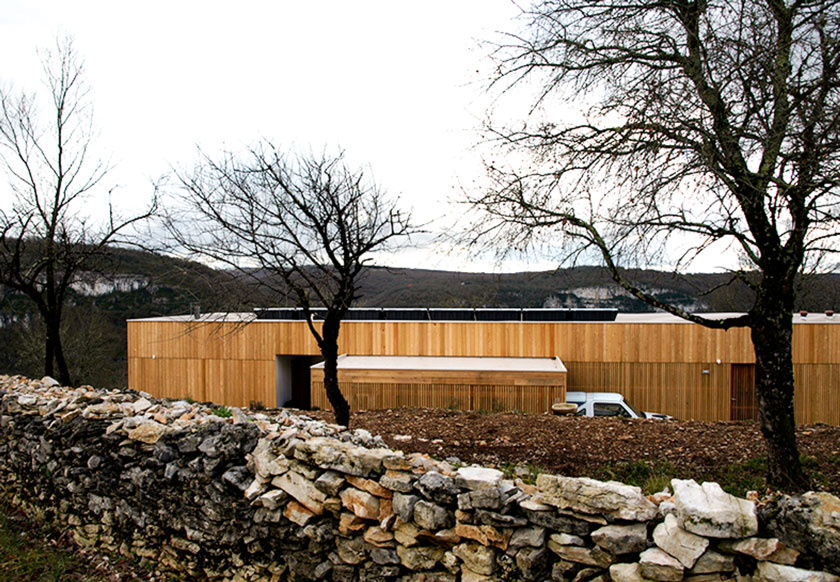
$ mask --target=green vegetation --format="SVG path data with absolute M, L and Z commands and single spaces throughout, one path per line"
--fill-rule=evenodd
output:
M 612 480 L 640 487 L 645 494 L 651 494 L 659 492 L 668 487 L 671 479 L 677 476 L 676 471 L 672 464 L 666 461 L 653 463 L 638 461 L 630 461 L 609 466 L 605 466 L 590 477 L 601 480 Z
M 767 488 L 766 476 L 767 470 L 767 460 L 764 455 L 741 462 L 719 467 L 716 471 L 705 474 L 676 468 L 670 462 L 648 462 L 638 461 L 624 462 L 602 467 L 588 476 L 601 480 L 613 480 L 640 487 L 645 495 L 658 492 L 669 486 L 670 480 L 674 478 L 685 479 L 694 479 L 699 482 L 712 481 L 719 483 L 726 492 L 742 498 L 750 491 L 765 492 Z M 830 489 L 830 485 L 820 468 L 820 461 L 813 456 L 802 455 L 800 462 L 818 490 Z M 840 457 L 828 460 L 835 470 L 840 471 Z
M 232 411 L 229 407 L 225 406 L 219 406 L 212 409 L 213 414 L 221 418 L 228 418 L 232 416 Z
M 60 547 L 49 542 L 51 532 L 5 506 L 0 506 L 0 578 L 6 582 L 104 582 L 105 578 L 89 574 L 90 568 L 78 554 L 78 549 L 71 547 Z
M 760 456 L 741 463 L 737 463 L 723 467 L 719 482 L 722 488 L 726 491 L 732 494 L 740 497 L 744 497 L 748 491 L 756 491 L 763 492 L 766 488 L 766 483 L 767 461 L 766 457 Z
M 524 483 L 531 484 L 535 484 L 538 474 L 550 472 L 543 467 L 529 463 L 524 465 L 509 463 L 504 463 L 497 468 L 502 471 L 506 479 L 521 479 Z

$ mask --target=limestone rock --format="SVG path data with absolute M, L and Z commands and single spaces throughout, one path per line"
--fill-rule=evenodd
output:
M 336 496 L 345 482 L 345 478 L 339 473 L 335 471 L 329 470 L 321 474 L 314 482 L 315 487 L 327 495 L 332 496 Z
M 379 481 L 381 485 L 389 490 L 404 493 L 409 493 L 413 488 L 413 484 L 416 478 L 408 473 L 388 469 Z
M 550 511 L 526 509 L 524 503 L 519 504 L 528 520 L 532 524 L 552 530 L 581 536 L 585 536 L 598 527 L 586 521 L 569 516 L 559 514 L 556 510 Z
M 524 577 L 529 580 L 534 580 L 544 578 L 544 575 L 547 571 L 550 564 L 550 555 L 544 547 L 537 548 L 535 547 L 524 547 L 517 552 L 515 556 L 515 560 L 517 567 L 521 570 Z
M 251 500 L 255 499 L 258 496 L 265 492 L 268 487 L 269 482 L 259 476 L 253 480 L 244 493 L 246 499 Z
M 694 575 L 716 573 L 720 572 L 727 573 L 735 571 L 735 562 L 733 557 L 725 555 L 713 550 L 707 550 L 696 562 L 688 573 Z
M 128 431 L 128 438 L 148 444 L 154 444 L 165 434 L 170 430 L 166 426 L 155 421 L 149 421 L 141 424 L 133 429 Z
M 540 548 L 545 544 L 546 534 L 546 529 L 541 527 L 525 527 L 516 529 L 513 533 L 508 546 L 513 549 L 528 547 Z
M 404 522 L 398 524 L 393 531 L 396 541 L 400 544 L 407 547 L 411 547 L 418 544 L 418 537 L 422 530 L 420 530 L 415 524 Z
M 446 551 L 440 562 L 449 573 L 455 575 L 460 571 L 460 561 L 455 554 L 450 551 Z
M 476 573 L 469 569 L 465 566 L 462 566 L 460 578 L 461 582 L 497 582 L 497 578 Z
M 456 576 L 449 572 L 431 571 L 426 572 L 415 572 L 409 575 L 400 577 L 397 582 L 456 582 Z M 385 580 L 391 580 L 386 578 Z
M 640 554 L 639 559 L 640 571 L 643 577 L 664 582 L 679 582 L 683 577 L 684 569 L 681 563 L 675 558 L 658 548 L 650 548 Z
M 693 480 L 672 479 L 671 484 L 674 494 L 674 500 L 680 525 L 687 531 L 703 536 L 717 538 L 743 538 L 753 536 L 758 532 L 758 524 L 754 502 L 735 497 L 723 491 L 718 483 L 704 482 L 701 487 Z
M 367 545 L 363 539 L 359 538 L 351 538 L 349 539 L 338 539 L 336 546 L 337 554 L 344 563 L 355 565 L 365 561 Z
M 501 508 L 502 502 L 501 491 L 496 487 L 489 487 L 466 492 L 457 496 L 459 509 L 466 511 L 478 508 L 496 510 Z
M 343 506 L 360 518 L 365 519 L 378 520 L 380 515 L 380 499 L 367 492 L 354 488 L 350 487 L 341 491 L 339 496 Z
M 788 565 L 794 565 L 800 552 L 786 547 L 781 541 L 776 538 L 759 538 L 753 537 L 740 540 L 727 540 L 718 544 L 718 548 L 722 551 L 747 555 L 761 561 L 765 561 Z
M 474 542 L 466 542 L 453 548 L 452 552 L 464 562 L 464 566 L 473 572 L 479 574 L 486 576 L 490 576 L 495 572 L 496 566 L 496 551 L 493 549 Z
M 460 537 L 476 541 L 484 545 L 493 546 L 506 550 L 508 547 L 509 540 L 511 535 L 510 530 L 500 530 L 488 525 L 482 525 L 480 526 L 462 523 L 458 522 L 455 527 L 455 533 Z
M 688 532 L 680 527 L 675 516 L 667 515 L 664 521 L 656 527 L 653 533 L 653 539 L 657 546 L 672 556 L 678 559 L 685 568 L 691 568 L 697 560 L 706 550 L 709 545 L 709 539 Z
M 278 508 L 282 502 L 288 498 L 286 492 L 280 489 L 274 489 L 258 497 L 259 504 L 269 510 L 274 510 Z
M 646 521 L 654 518 L 657 513 L 657 507 L 642 495 L 640 488 L 626 485 L 614 481 L 603 482 L 588 478 L 568 477 L 540 474 L 537 479 L 538 493 L 533 497 L 537 502 L 582 513 L 607 515 L 613 518 L 631 521 Z
M 315 437 L 297 444 L 294 449 L 294 457 L 303 462 L 312 465 L 335 470 L 351 475 L 366 477 L 372 473 L 381 471 L 383 460 L 390 456 L 396 456 L 395 452 L 388 449 L 369 449 L 327 437 Z
M 769 562 L 759 562 L 754 579 L 757 582 L 840 582 L 840 577 L 826 572 L 807 570 Z
M 840 498 L 825 492 L 810 492 L 800 496 L 781 496 L 772 500 L 761 508 L 761 519 L 763 528 L 769 534 L 779 539 L 788 547 L 802 552 L 798 562 L 805 567 L 816 570 L 823 570 L 840 576 Z
M 462 467 L 457 470 L 455 478 L 455 483 L 459 487 L 471 490 L 478 490 L 498 487 L 504 476 L 502 472 L 496 469 L 479 467 Z
M 284 491 L 313 513 L 317 515 L 322 515 L 324 508 L 323 504 L 326 499 L 326 495 L 316 488 L 312 482 L 306 479 L 298 473 L 289 471 L 278 477 L 275 477 L 272 481 L 272 485 Z
M 406 547 L 398 544 L 396 550 L 402 564 L 407 568 L 411 570 L 432 570 L 444 555 L 445 550 L 442 548 L 428 546 L 420 547 Z
M 583 546 L 584 542 L 581 537 L 564 533 L 556 533 L 549 536 L 549 543 L 558 546 L 565 546 L 569 545 L 578 546 Z
M 341 512 L 339 518 L 339 532 L 343 535 L 348 535 L 366 528 L 370 524 L 352 513 L 348 512 Z
M 572 562 L 568 562 L 563 560 L 559 560 L 552 565 L 551 578 L 553 582 L 559 582 L 571 579 L 571 577 L 566 575 L 580 566 Z
M 612 561 L 612 556 L 604 550 L 598 547 L 590 548 L 578 546 L 556 544 L 550 539 L 547 547 L 565 561 L 592 566 L 600 568 L 608 568 Z
M 608 525 L 592 532 L 591 537 L 593 542 L 615 555 L 640 552 L 646 549 L 647 545 L 647 526 L 643 523 L 628 525 Z
M 131 407 L 134 415 L 140 414 L 144 412 L 152 406 L 152 402 L 144 397 L 141 397 L 133 403 Z
M 413 519 L 414 510 L 415 504 L 419 501 L 419 497 L 414 495 L 406 495 L 398 493 L 395 493 L 392 499 L 392 504 L 393 510 L 402 520 L 407 522 Z
M 476 509 L 474 513 L 477 522 L 496 527 L 505 528 L 520 527 L 528 525 L 528 520 L 523 517 L 480 509 Z
M 382 565 L 391 565 L 400 564 L 400 560 L 399 556 L 394 548 L 374 547 L 370 551 L 370 557 L 373 562 Z
M 370 544 L 377 547 L 391 547 L 395 544 L 393 543 L 394 537 L 393 533 L 388 532 L 377 526 L 375 526 L 367 529 L 364 534 L 364 540 Z
M 413 518 L 415 522 L 423 528 L 429 530 L 434 530 L 449 528 L 454 522 L 452 514 L 446 509 L 433 503 L 423 500 L 416 502 L 414 507 Z
M 646 579 L 641 575 L 641 568 L 639 563 L 622 563 L 610 565 L 609 572 L 612 582 L 645 582 Z
M 393 497 L 393 492 L 385 488 L 375 481 L 365 478 L 348 475 L 346 479 L 352 486 L 365 491 L 377 497 L 389 499 Z
M 284 517 L 302 527 L 306 525 L 316 514 L 303 505 L 295 501 L 290 501 L 286 506 L 283 512 Z
M 445 504 L 453 504 L 459 492 L 453 479 L 436 471 L 430 471 L 417 480 L 414 486 L 423 496 L 430 500 Z
M 437 531 L 431 541 L 436 545 L 449 547 L 453 547 L 462 541 L 461 537 L 456 532 L 454 528 L 450 528 Z

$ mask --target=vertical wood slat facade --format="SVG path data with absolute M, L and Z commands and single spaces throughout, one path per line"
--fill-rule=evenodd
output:
M 567 372 L 562 368 L 556 371 L 517 371 L 420 369 L 367 369 L 363 368 L 343 369 L 340 360 L 338 372 L 339 385 L 352 410 L 401 407 L 403 406 L 483 411 L 519 411 L 533 413 L 545 413 L 556 400 L 565 401 Z M 311 405 L 331 410 L 323 383 L 324 373 L 323 368 L 313 368 L 311 381 L 312 389 Z
M 540 357 L 558 357 L 567 365 L 568 390 L 621 392 L 638 408 L 660 412 L 687 419 L 725 420 L 730 418 L 732 364 L 751 364 L 755 362 L 748 329 L 714 330 L 687 323 L 349 321 L 342 323 L 340 352 L 357 355 Z M 318 355 L 318 349 L 303 321 L 260 320 L 245 324 L 233 322 L 208 323 L 160 318 L 128 321 L 129 386 L 159 396 L 208 400 L 245 407 L 253 400 L 275 406 L 275 355 Z M 840 323 L 794 324 L 793 349 L 797 385 L 796 398 L 796 422 L 825 422 L 840 425 Z M 461 403 L 465 396 L 443 393 L 430 399 L 446 408 L 452 399 Z M 421 396 L 409 396 L 406 401 L 413 402 Z M 369 394 L 365 401 L 376 401 Z

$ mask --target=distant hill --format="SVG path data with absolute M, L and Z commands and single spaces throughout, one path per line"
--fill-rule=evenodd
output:
M 359 306 L 428 307 L 610 307 L 627 312 L 652 311 L 649 306 L 626 293 L 613 282 L 606 269 L 601 267 L 577 267 L 552 271 L 502 274 L 470 273 L 408 269 L 372 268 L 364 276 Z M 729 274 L 696 274 L 682 275 L 650 270 L 628 270 L 629 277 L 660 298 L 695 311 L 747 311 L 754 299 L 751 290 L 742 282 L 732 282 Z M 840 273 L 806 277 L 801 281 L 799 297 L 796 308 L 817 311 L 836 308 L 840 303 Z
M 115 249 L 95 272 L 82 273 L 74 283 L 65 313 L 65 347 L 76 382 L 105 386 L 126 384 L 126 319 L 212 311 L 246 311 L 258 307 L 281 306 L 283 301 L 256 287 L 250 279 L 190 261 L 136 250 Z M 648 306 L 620 290 L 612 281 L 604 267 L 579 267 L 554 271 L 495 274 L 374 267 L 364 272 L 357 307 L 611 307 L 627 312 L 650 311 Z M 681 276 L 650 270 L 627 271 L 632 279 L 661 298 L 695 311 L 746 311 L 752 303 L 752 293 L 744 283 L 731 283 L 726 274 L 693 274 Z M 26 299 L 0 286 L 0 373 L 21 373 L 40 377 L 43 350 L 39 320 Z M 802 278 L 796 309 L 819 311 L 840 308 L 840 273 Z

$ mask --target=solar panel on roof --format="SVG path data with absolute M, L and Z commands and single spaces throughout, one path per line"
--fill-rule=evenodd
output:
M 618 309 L 591 309 L 493 308 L 351 308 L 345 317 L 346 320 L 428 321 L 481 321 L 485 322 L 504 321 L 525 321 L 529 322 L 550 321 L 615 321 Z M 258 320 L 304 320 L 304 311 L 300 308 L 259 308 L 254 310 Z M 327 311 L 322 308 L 311 309 L 316 319 L 322 319 Z

